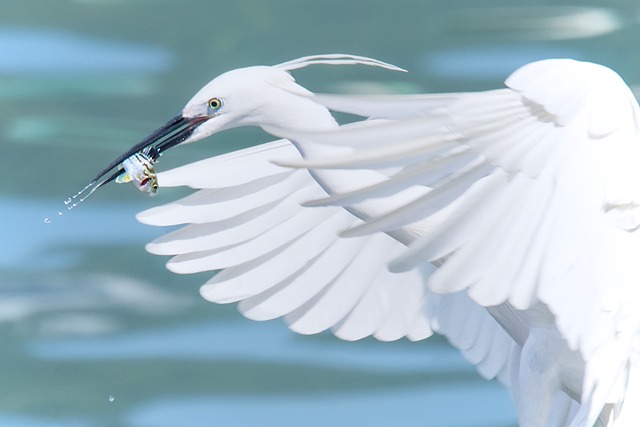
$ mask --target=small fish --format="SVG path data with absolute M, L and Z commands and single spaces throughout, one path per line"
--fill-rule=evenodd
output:
M 155 160 L 144 151 L 135 153 L 123 161 L 121 165 L 123 172 L 115 178 L 115 183 L 124 183 L 133 182 L 139 190 L 146 193 L 151 196 L 155 196 L 158 189 L 158 185 L 157 176 L 153 166 Z

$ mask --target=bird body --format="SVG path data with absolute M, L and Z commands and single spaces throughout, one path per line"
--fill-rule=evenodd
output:
M 371 335 L 383 340 L 428 338 L 434 331 L 445 335 L 486 378 L 496 377 L 512 391 L 521 427 L 638 425 L 637 337 L 640 326 L 640 261 L 640 142 L 638 138 L 638 104 L 618 74 L 603 66 L 570 60 L 548 60 L 526 65 L 506 80 L 506 88 L 478 93 L 370 96 L 314 94 L 296 83 L 289 71 L 315 64 L 364 64 L 396 69 L 391 65 L 365 58 L 340 55 L 305 57 L 272 67 L 253 67 L 227 72 L 200 89 L 170 126 L 180 136 L 158 143 L 158 151 L 202 138 L 235 126 L 259 126 L 281 140 L 208 159 L 158 174 L 160 187 L 186 185 L 200 190 L 185 198 L 141 213 L 138 220 L 158 226 L 188 224 L 147 245 L 149 252 L 172 256 L 167 268 L 178 273 L 221 270 L 200 289 L 204 298 L 219 303 L 238 302 L 241 313 L 259 321 L 284 316 L 293 331 L 314 334 L 329 328 L 342 339 L 355 340 Z M 363 120 L 340 127 L 330 111 L 362 115 Z M 166 132 L 161 129 L 145 145 Z

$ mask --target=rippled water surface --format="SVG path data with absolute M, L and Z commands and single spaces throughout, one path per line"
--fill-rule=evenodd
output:
M 256 323 L 243 319 L 232 306 L 216 306 L 199 299 L 198 288 L 209 275 L 177 276 L 165 270 L 164 259 L 145 253 L 144 244 L 163 232 L 135 222 L 134 213 L 185 194 L 182 190 L 164 189 L 152 200 L 129 186 L 107 186 L 70 213 L 61 202 L 80 189 L 113 158 L 175 114 L 197 89 L 217 74 L 241 66 L 276 63 L 313 53 L 351 53 L 375 57 L 411 70 L 408 74 L 352 67 L 317 67 L 295 73 L 300 82 L 314 91 L 386 92 L 455 91 L 496 88 L 512 70 L 527 62 L 548 57 L 570 57 L 603 63 L 617 70 L 632 86 L 639 81 L 637 2 L 555 2 L 461 1 L 328 1 L 104 0 L 3 0 L 0 20 L 0 211 L 2 234 L 0 253 L 0 425 L 21 427 L 168 426 L 298 427 L 303 426 L 443 426 L 515 426 L 515 415 L 510 399 L 498 384 L 485 381 L 440 337 L 417 343 L 342 342 L 329 335 L 306 337 L 294 335 L 279 321 Z M 156 165 L 161 170 L 211 155 L 269 140 L 268 136 L 255 129 L 238 129 L 173 152 Z

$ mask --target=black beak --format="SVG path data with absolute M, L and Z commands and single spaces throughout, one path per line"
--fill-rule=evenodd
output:
M 94 183 L 101 179 L 115 168 L 117 169 L 113 175 L 99 184 L 101 186 L 115 179 L 120 173 L 119 167 L 122 162 L 135 153 L 146 150 L 150 157 L 154 161 L 168 149 L 178 145 L 190 137 L 195 130 L 202 122 L 206 121 L 208 117 L 187 118 L 179 114 L 151 134 L 146 138 L 119 156 L 97 175 L 92 182 Z

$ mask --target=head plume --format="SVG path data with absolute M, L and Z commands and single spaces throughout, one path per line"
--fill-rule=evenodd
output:
M 378 67 L 396 71 L 406 72 L 406 70 L 391 64 L 370 58 L 359 56 L 340 54 L 327 54 L 325 55 L 319 55 L 307 56 L 275 65 L 272 67 L 289 71 L 306 67 L 310 65 L 324 64 L 327 65 L 364 65 Z

